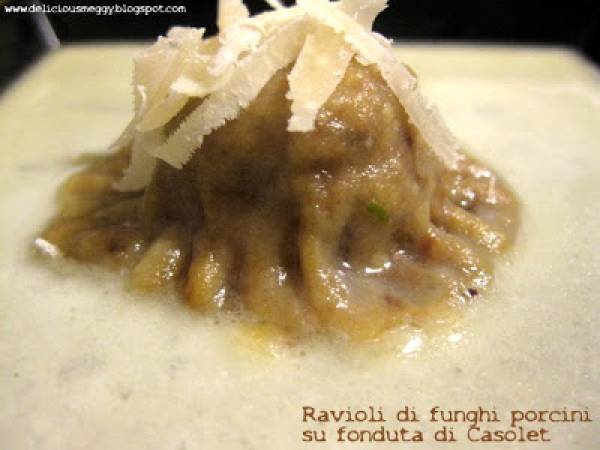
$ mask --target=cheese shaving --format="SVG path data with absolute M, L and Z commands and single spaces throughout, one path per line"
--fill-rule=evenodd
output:
M 164 38 L 160 38 L 152 47 L 145 51 L 134 57 L 134 73 L 133 82 L 135 101 L 135 111 L 137 115 L 142 108 L 142 100 L 141 93 L 143 89 L 146 96 L 154 98 L 161 85 L 166 84 L 170 68 L 176 63 L 177 55 L 177 51 L 168 45 L 168 40 Z
M 345 44 L 343 39 L 340 35 L 328 36 L 322 31 L 318 33 L 308 35 L 295 65 L 289 76 L 289 89 L 288 98 L 293 101 L 291 107 L 292 115 L 289 122 L 288 131 L 293 132 L 307 132 L 314 129 L 316 116 L 321 107 L 333 93 L 343 78 L 349 64 L 354 53 Z
M 374 20 L 381 12 L 387 8 L 387 0 L 340 0 L 339 4 L 339 9 L 365 28 L 369 31 L 371 30 Z
M 260 29 L 245 23 L 237 24 L 233 27 L 226 30 L 223 37 L 221 38 L 222 44 L 221 48 L 214 57 L 214 60 L 208 70 L 211 75 L 217 76 L 225 72 L 231 65 L 239 60 L 241 55 L 247 52 L 255 50 L 260 41 L 263 36 Z
M 438 158 L 450 168 L 456 167 L 459 157 L 456 141 L 437 111 L 418 93 L 416 77 L 392 54 L 390 41 L 371 31 L 373 21 L 387 6 L 387 0 L 297 0 L 296 6 L 284 7 L 279 0 L 266 0 L 273 10 L 251 17 L 242 0 L 220 0 L 218 14 L 219 37 L 204 39 L 204 29 L 175 27 L 148 49 L 135 58 L 134 71 L 135 116 L 127 130 L 113 146 L 132 145 L 131 164 L 117 188 L 125 190 L 143 189 L 150 180 L 157 159 L 162 159 L 174 167 L 181 168 L 201 146 L 205 137 L 239 115 L 256 97 L 277 71 L 292 66 L 289 78 L 292 115 L 287 128 L 292 132 L 307 132 L 313 130 L 318 112 L 337 87 L 353 57 L 363 65 L 375 65 L 406 111 L 409 117 Z M 171 136 L 166 136 L 164 128 L 183 108 L 191 97 L 203 99 L 199 106 L 189 114 Z
M 218 3 L 218 17 L 217 22 L 218 28 L 222 31 L 249 17 L 249 12 L 247 8 L 241 0 L 220 0 Z
M 230 81 L 221 89 L 210 96 L 193 112 L 187 118 L 182 125 L 166 143 L 152 150 L 151 154 L 156 157 L 162 159 L 176 168 L 181 168 L 189 159 L 195 150 L 202 145 L 203 138 L 214 130 L 224 125 L 226 121 L 235 119 L 243 108 L 247 107 L 258 95 L 262 89 L 277 71 L 292 63 L 297 57 L 305 37 L 307 26 L 307 19 L 299 18 L 282 28 L 253 53 L 242 61 Z
M 132 153 L 130 166 L 125 170 L 123 178 L 117 183 L 115 187 L 120 190 L 127 191 L 135 191 L 144 189 L 148 185 L 151 180 L 157 160 L 149 154 L 149 148 L 158 144 L 161 139 L 161 131 L 153 131 L 146 133 L 140 134 L 134 142 L 132 149 Z
M 275 9 L 279 9 L 283 8 L 283 7 L 282 3 L 278 0 L 265 0 L 268 5 Z
M 396 59 L 393 54 L 374 33 L 366 32 L 357 22 L 337 8 L 337 4 L 330 3 L 326 0 L 298 0 L 318 18 L 319 22 L 331 27 L 335 31 L 343 34 L 347 43 L 358 53 L 358 61 L 366 65 L 373 64 L 377 66 L 382 76 L 402 104 L 411 120 L 440 160 L 450 168 L 455 168 L 460 158 L 457 142 L 434 107 L 430 105 L 417 90 L 417 81 L 415 76 L 408 70 L 406 66 Z M 363 1 L 369 4 L 369 0 Z
M 153 105 L 145 114 L 137 126 L 138 131 L 149 131 L 164 125 L 181 110 L 186 103 L 187 103 L 188 97 L 178 92 L 172 91 L 168 97 Z
M 198 54 L 203 38 L 205 29 L 196 29 L 189 31 L 180 27 L 172 28 L 167 37 L 159 40 L 151 49 L 143 54 L 135 61 L 136 67 L 135 87 L 143 87 L 147 98 L 143 105 L 136 101 L 136 114 L 139 118 L 138 131 L 146 131 L 165 124 L 184 106 L 185 102 L 181 94 L 172 92 L 172 85 Z
M 209 70 L 221 46 L 218 38 L 211 38 L 202 41 L 197 52 L 189 57 L 179 76 L 171 85 L 171 90 L 185 95 L 189 97 L 197 97 L 202 98 L 220 88 L 231 74 L 225 70 L 218 74 L 212 75 Z M 229 67 L 228 70 L 232 71 L 234 67 Z

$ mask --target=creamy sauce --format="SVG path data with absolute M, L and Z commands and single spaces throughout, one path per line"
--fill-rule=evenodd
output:
M 54 194 L 61 181 L 76 167 L 70 162 L 84 152 L 102 151 L 130 118 L 129 67 L 130 48 L 103 46 L 65 49 L 42 62 L 1 100 L 0 115 L 0 368 L 5 377 L 0 386 L 0 443 L 7 448 L 249 448 L 306 448 L 301 440 L 301 407 L 306 404 L 336 409 L 374 404 L 391 409 L 408 403 L 425 413 L 434 404 L 452 408 L 487 406 L 503 411 L 518 408 L 586 407 L 598 412 L 600 320 L 595 295 L 599 288 L 600 259 L 598 255 L 598 159 L 600 91 L 597 75 L 573 54 L 550 50 L 402 47 L 398 54 L 420 73 L 423 89 L 438 104 L 453 129 L 481 159 L 497 169 L 523 200 L 523 223 L 514 253 L 499 265 L 493 290 L 456 323 L 436 332 L 398 329 L 379 346 L 341 353 L 334 342 L 313 342 L 293 349 L 277 343 L 263 330 L 268 346 L 256 349 L 256 330 L 191 314 L 174 300 L 128 294 L 113 274 L 72 264 L 59 264 L 52 270 L 29 256 L 29 243 L 55 211 Z M 590 448 L 599 441 L 592 427 L 554 426 L 552 447 L 564 449 Z M 521 444 L 502 444 L 504 448 L 522 448 Z M 462 443 L 447 448 L 472 448 Z

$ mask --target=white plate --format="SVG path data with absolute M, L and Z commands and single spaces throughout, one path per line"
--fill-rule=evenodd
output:
M 423 89 L 438 105 L 455 133 L 482 159 L 500 171 L 523 201 L 523 223 L 513 254 L 499 265 L 494 289 L 453 328 L 431 336 L 423 334 L 389 340 L 382 355 L 371 357 L 317 343 L 301 354 L 273 347 L 273 357 L 251 349 L 235 326 L 195 317 L 173 300 L 138 298 L 124 293 L 114 275 L 69 265 L 55 270 L 28 257 L 29 243 L 53 212 L 55 190 L 70 170 L 67 160 L 84 152 L 104 150 L 126 124 L 131 112 L 130 84 L 130 46 L 67 47 L 40 62 L 0 100 L 0 449 L 243 449 L 302 449 L 302 405 L 339 409 L 381 404 L 389 412 L 409 404 L 425 416 L 435 404 L 448 409 L 495 407 L 501 415 L 513 409 L 588 409 L 600 421 L 600 233 L 600 82 L 596 70 L 577 55 L 561 49 L 476 47 L 400 46 L 397 54 L 419 72 Z M 591 449 L 600 445 L 597 424 L 548 424 L 552 443 L 538 448 Z M 493 448 L 464 442 L 464 427 L 458 425 L 460 444 L 419 444 L 413 448 Z M 369 444 L 349 446 L 334 442 L 317 448 L 367 448 Z M 523 444 L 499 444 L 502 449 L 523 448 Z M 430 433 L 434 425 L 422 422 L 419 427 Z M 399 444 L 377 444 L 377 448 L 397 448 Z

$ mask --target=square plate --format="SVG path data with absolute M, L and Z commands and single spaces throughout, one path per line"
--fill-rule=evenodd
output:
M 513 252 L 498 265 L 493 291 L 471 308 L 449 329 L 390 339 L 375 356 L 318 342 L 302 350 L 281 348 L 252 349 L 235 324 L 216 324 L 213 319 L 196 317 L 172 299 L 140 298 L 124 291 L 117 276 L 72 264 L 52 268 L 30 257 L 30 242 L 54 212 L 54 195 L 62 179 L 75 168 L 71 161 L 82 153 L 104 151 L 128 121 L 131 113 L 131 46 L 103 45 L 65 47 L 41 61 L 0 99 L 0 447 L 4 449 L 123 449 L 128 448 L 193 449 L 280 449 L 309 448 L 302 441 L 302 406 L 337 409 L 377 406 L 392 411 L 408 405 L 419 411 L 421 429 L 431 433 L 435 424 L 426 422 L 431 406 L 451 409 L 495 408 L 503 417 L 512 410 L 587 409 L 596 421 L 600 412 L 600 123 L 600 81 L 597 70 L 578 55 L 564 49 L 410 45 L 397 47 L 397 56 L 417 70 L 424 93 L 438 105 L 453 131 L 477 157 L 494 167 L 510 184 L 522 201 L 522 226 Z M 547 425 L 552 449 L 596 449 L 600 439 L 594 424 L 577 423 L 530 424 L 529 428 Z M 466 439 L 466 427 L 459 423 L 457 444 L 417 444 L 414 448 L 481 448 Z M 332 439 L 327 448 L 353 448 Z M 522 448 L 522 443 L 503 444 L 502 449 Z M 397 448 L 392 442 L 376 448 Z

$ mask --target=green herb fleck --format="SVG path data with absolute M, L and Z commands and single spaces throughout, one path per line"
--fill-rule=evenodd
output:
M 367 207 L 368 212 L 374 216 L 380 221 L 384 223 L 388 223 L 390 218 L 388 213 L 382 206 L 375 202 L 370 202 Z

